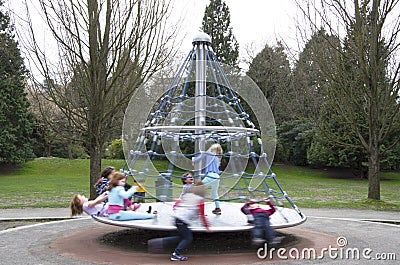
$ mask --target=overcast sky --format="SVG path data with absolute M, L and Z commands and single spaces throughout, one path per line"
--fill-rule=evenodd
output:
M 283 39 L 293 48 L 297 48 L 295 43 L 295 25 L 296 7 L 293 0 L 224 0 L 228 7 L 231 15 L 231 25 L 233 29 L 233 33 L 238 40 L 241 52 L 241 56 L 243 56 L 244 48 L 248 45 L 253 44 L 260 50 L 266 42 L 271 45 L 275 43 L 275 38 Z M 191 41 L 193 37 L 199 30 L 204 15 L 205 7 L 209 4 L 210 0 L 175 0 L 173 12 L 177 15 L 182 14 L 183 23 L 181 32 L 182 36 L 186 36 L 183 45 L 187 45 L 187 49 L 191 49 Z
M 240 58 L 246 57 L 246 47 L 251 45 L 254 52 L 259 52 L 267 42 L 270 45 L 275 44 L 275 38 L 282 39 L 293 49 L 297 49 L 295 29 L 295 25 L 296 7 L 293 0 L 223 0 L 228 6 L 231 16 L 231 25 L 233 29 L 233 33 L 239 43 L 240 51 Z M 204 14 L 205 8 L 210 2 L 210 0 L 172 0 L 174 7 L 172 11 L 173 17 L 182 19 L 181 27 L 179 35 L 183 40 L 180 49 L 183 53 L 187 53 L 192 47 L 192 39 L 199 31 Z M 13 1 L 9 0 L 6 5 L 13 9 L 17 9 L 17 13 L 23 12 L 22 1 Z

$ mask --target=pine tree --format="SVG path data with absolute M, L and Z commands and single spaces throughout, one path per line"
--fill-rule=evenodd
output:
M 225 3 L 220 0 L 210 0 L 210 4 L 206 6 L 204 15 L 202 23 L 202 30 L 209 35 L 210 35 L 212 43 L 211 46 L 219 61 L 232 67 L 236 67 L 238 63 L 239 49 L 239 45 L 234 36 L 232 30 L 230 18 L 230 12 L 228 7 Z
M 249 70 L 247 74 L 257 85 L 261 90 L 267 99 L 271 108 L 274 113 L 275 119 L 279 122 L 287 118 L 287 111 L 282 109 L 282 103 L 288 99 L 286 93 L 290 83 L 291 75 L 291 70 L 289 61 L 285 52 L 285 50 L 281 42 L 277 42 L 279 43 L 274 47 L 266 45 L 261 52 L 256 55 L 249 66 Z
M 24 90 L 25 85 L 24 82 L 26 75 L 26 69 L 24 65 L 22 57 L 13 33 L 14 29 L 10 22 L 10 16 L 2 10 L 3 4 L 0 0 L 0 126 L 1 130 L 0 137 L 0 163 L 22 163 L 34 157 L 33 152 L 31 135 L 33 126 L 33 115 L 28 111 L 29 105 L 26 94 Z

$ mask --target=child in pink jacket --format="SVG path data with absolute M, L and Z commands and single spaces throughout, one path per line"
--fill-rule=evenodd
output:
M 257 244 L 256 245 L 264 243 L 266 240 L 270 244 L 278 244 L 277 240 L 281 241 L 281 237 L 276 237 L 274 231 L 270 225 L 269 218 L 275 211 L 275 207 L 273 203 L 267 198 L 266 198 L 261 201 L 251 200 L 247 202 L 242 206 L 241 211 L 245 214 L 251 214 L 254 218 L 253 222 L 254 226 L 252 230 L 252 238 L 253 244 Z M 262 207 L 258 202 L 265 202 L 270 207 L 267 209 Z

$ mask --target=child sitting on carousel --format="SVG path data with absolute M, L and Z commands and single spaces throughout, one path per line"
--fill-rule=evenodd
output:
M 252 229 L 252 240 L 254 245 L 258 245 L 263 243 L 267 241 L 268 244 L 274 245 L 279 244 L 283 237 L 276 237 L 274 230 L 271 228 L 269 218 L 271 215 L 275 213 L 275 206 L 269 198 L 265 198 L 260 201 L 255 200 L 251 200 L 247 202 L 242 206 L 241 210 L 244 214 L 253 216 L 254 220 L 250 223 L 254 223 L 254 227 Z M 268 209 L 265 208 L 258 203 L 265 202 L 269 206 Z
M 89 215 L 96 215 L 102 217 L 108 217 L 108 211 L 109 205 L 107 201 L 108 196 L 108 192 L 104 192 L 93 200 L 89 200 L 88 198 L 83 195 L 79 194 L 74 195 L 73 199 L 72 199 L 70 204 L 71 216 L 81 215 L 84 212 Z M 136 211 L 140 206 L 140 204 L 132 204 L 130 200 L 124 198 L 124 208 L 127 210 Z

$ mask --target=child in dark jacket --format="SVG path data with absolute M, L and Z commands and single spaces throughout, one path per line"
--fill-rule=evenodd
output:
M 257 200 L 251 200 L 247 202 L 242 206 L 241 211 L 245 214 L 251 214 L 254 218 L 253 222 L 254 226 L 252 229 L 252 238 L 253 244 L 257 244 L 256 245 L 264 243 L 266 240 L 270 244 L 276 244 L 282 239 L 275 236 L 274 230 L 270 226 L 269 218 L 275 211 L 275 206 L 267 197 L 260 202 L 266 202 L 269 207 L 268 209 L 263 209 Z

